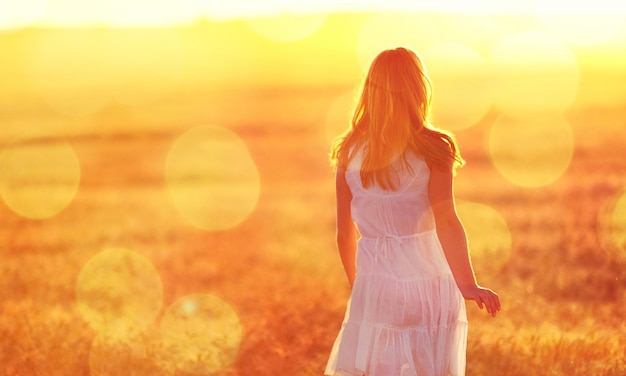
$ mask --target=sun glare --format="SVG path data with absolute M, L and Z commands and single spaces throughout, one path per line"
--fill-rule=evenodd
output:
M 22 0 L 18 1 L 8 0 L 0 0 L 0 32 L 14 30 L 29 26 L 39 21 L 44 13 L 48 2 L 48 0 Z
M 374 15 L 366 22 L 362 28 L 357 41 L 357 49 L 358 59 L 361 65 L 362 69 L 366 72 L 375 56 L 381 51 L 387 49 L 401 46 L 406 47 L 418 52 L 425 50 L 437 44 L 441 40 L 440 33 L 435 24 L 426 15 L 414 13 L 391 13 L 387 14 Z
M 326 20 L 326 14 L 280 14 L 282 15 L 267 17 L 259 17 L 251 18 L 246 21 L 247 25 L 258 34 L 270 40 L 281 42 L 290 42 L 302 39 L 308 37 L 320 28 Z
M 623 23 L 626 7 L 614 0 L 585 1 L 575 2 L 559 0 L 532 1 L 522 0 L 499 1 L 495 0 L 468 1 L 450 0 L 432 0 L 409 2 L 405 0 L 367 1 L 355 2 L 351 0 L 320 0 L 313 2 L 299 2 L 287 0 L 268 0 L 264 1 L 246 0 L 221 1 L 217 0 L 183 0 L 179 1 L 159 0 L 119 0 L 97 1 L 63 0 L 0 0 L 0 30 L 14 30 L 37 23 L 58 26 L 84 26 L 103 25 L 120 27 L 167 26 L 192 22 L 200 18 L 215 20 L 225 20 L 280 16 L 286 14 L 321 14 L 351 12 L 378 12 L 460 14 L 539 14 L 549 25 L 566 31 L 570 37 L 574 34 L 583 38 L 575 43 L 594 43 L 611 35 Z
M 605 43 L 613 38 L 625 27 L 626 21 L 626 14 L 618 12 L 613 12 L 606 6 L 616 3 L 612 0 L 594 1 L 592 6 L 582 7 L 578 6 L 574 3 L 566 7 L 555 7 L 553 1 L 537 1 L 537 13 L 548 31 L 570 44 L 574 45 L 591 46 Z

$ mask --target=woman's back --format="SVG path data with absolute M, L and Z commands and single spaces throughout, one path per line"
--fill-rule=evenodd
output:
M 434 230 L 435 226 L 428 196 L 428 186 L 430 174 L 429 168 L 423 159 L 412 153 L 406 154 L 407 167 L 402 162 L 402 158 L 397 158 L 392 167 L 393 171 L 391 176 L 395 190 L 383 189 L 375 185 L 365 188 L 362 183 L 360 174 L 361 162 L 361 153 L 357 153 L 348 166 L 346 173 L 346 179 L 353 196 L 351 207 L 353 219 L 356 223 L 362 236 L 368 238 L 391 236 L 401 237 L 414 235 Z

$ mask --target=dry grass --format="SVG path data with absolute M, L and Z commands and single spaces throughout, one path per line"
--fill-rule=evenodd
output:
M 330 90 L 269 93 L 270 100 L 286 109 L 300 98 L 298 113 L 270 113 L 229 121 L 228 114 L 221 112 L 199 118 L 197 124 L 222 123 L 238 133 L 247 144 L 261 175 L 261 194 L 255 211 L 239 227 L 219 232 L 204 231 L 188 226 L 167 197 L 163 175 L 166 152 L 177 136 L 191 127 L 178 119 L 181 103 L 199 108 L 206 98 L 202 93 L 182 95 L 147 108 L 142 118 L 113 105 L 85 120 L 85 131 L 67 132 L 64 137 L 74 146 L 81 164 L 82 179 L 79 193 L 69 207 L 52 219 L 41 221 L 21 218 L 0 203 L 0 375 L 89 375 L 89 361 L 97 333 L 83 320 L 76 307 L 76 278 L 84 265 L 96 252 L 109 247 L 127 247 L 151 260 L 163 281 L 164 299 L 155 327 L 170 304 L 183 295 L 206 292 L 219 296 L 237 310 L 244 332 L 237 359 L 220 375 L 320 375 L 340 323 L 349 291 L 334 246 L 334 206 L 332 174 L 327 162 L 327 149 L 323 127 L 325 111 L 337 92 Z M 626 186 L 625 161 L 618 152 L 625 137 L 623 109 L 577 109 L 568 114 L 574 130 L 577 149 L 568 172 L 555 183 L 542 189 L 524 189 L 507 182 L 496 172 L 484 149 L 486 131 L 493 119 L 491 115 L 473 129 L 456 134 L 470 164 L 459 173 L 457 190 L 459 198 L 491 205 L 505 218 L 513 240 L 510 260 L 500 269 L 490 271 L 487 260 L 474 260 L 480 281 L 500 292 L 504 308 L 495 320 L 469 303 L 468 375 L 626 375 L 623 353 L 626 343 L 625 255 L 622 250 L 604 249 L 599 241 L 598 220 L 604 203 Z M 106 347 L 97 354 L 109 360 L 110 375 L 125 369 L 130 374 L 186 374 L 172 369 L 171 356 L 154 330 Z M 302 108 L 303 97 L 311 106 Z

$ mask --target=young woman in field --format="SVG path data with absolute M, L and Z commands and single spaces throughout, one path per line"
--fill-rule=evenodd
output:
M 325 371 L 325 375 L 422 376 L 464 375 L 467 323 L 464 298 L 476 301 L 480 308 L 486 307 L 489 314 L 495 316 L 500 307 L 499 298 L 494 292 L 477 284 L 471 264 L 465 232 L 456 212 L 453 194 L 454 169 L 464 163 L 452 136 L 430 125 L 427 118 L 429 107 L 429 82 L 419 59 L 415 53 L 404 47 L 380 52 L 370 67 L 350 128 L 334 144 L 331 156 L 336 168 L 337 225 L 337 243 L 342 262 L 352 290 L 343 324 L 334 345 Z

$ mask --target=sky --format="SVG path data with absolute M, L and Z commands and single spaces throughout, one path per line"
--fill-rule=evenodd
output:
M 232 0 L 228 1 L 216 0 L 18 0 L 0 0 L 0 29 L 9 30 L 35 24 L 50 26 L 160 26 L 187 23 L 200 18 L 215 20 L 225 20 L 286 14 L 348 12 L 375 11 L 412 11 L 450 13 L 504 14 L 577 15 L 601 14 L 626 16 L 626 3 L 610 0 L 581 1 L 547 0 L 427 0 L 416 1 L 396 0 L 327 0 L 305 1 L 275 0 Z
M 621 103 L 626 94 L 615 74 L 626 74 L 626 4 L 611 0 L 565 2 L 558 0 L 527 1 L 517 0 L 431 0 L 410 2 L 405 0 L 320 0 L 314 1 L 198 0 L 0 0 L 0 55 L 5 57 L 0 70 L 0 98 L 12 98 L 16 92 L 34 92 L 50 101 L 64 113 L 88 113 L 115 98 L 122 103 L 135 104 L 153 101 L 167 89 L 199 84 L 256 85 L 358 84 L 374 55 L 384 48 L 402 45 L 419 51 L 441 93 L 454 93 L 448 98 L 438 95 L 442 108 L 460 103 L 455 93 L 464 97 L 468 108 L 477 111 L 470 118 L 479 117 L 492 102 L 487 89 L 484 97 L 473 95 L 476 84 L 485 87 L 485 82 L 506 80 L 511 85 L 497 90 L 511 94 L 502 97 L 503 105 L 534 101 L 536 106 L 565 109 L 577 95 L 603 103 Z

